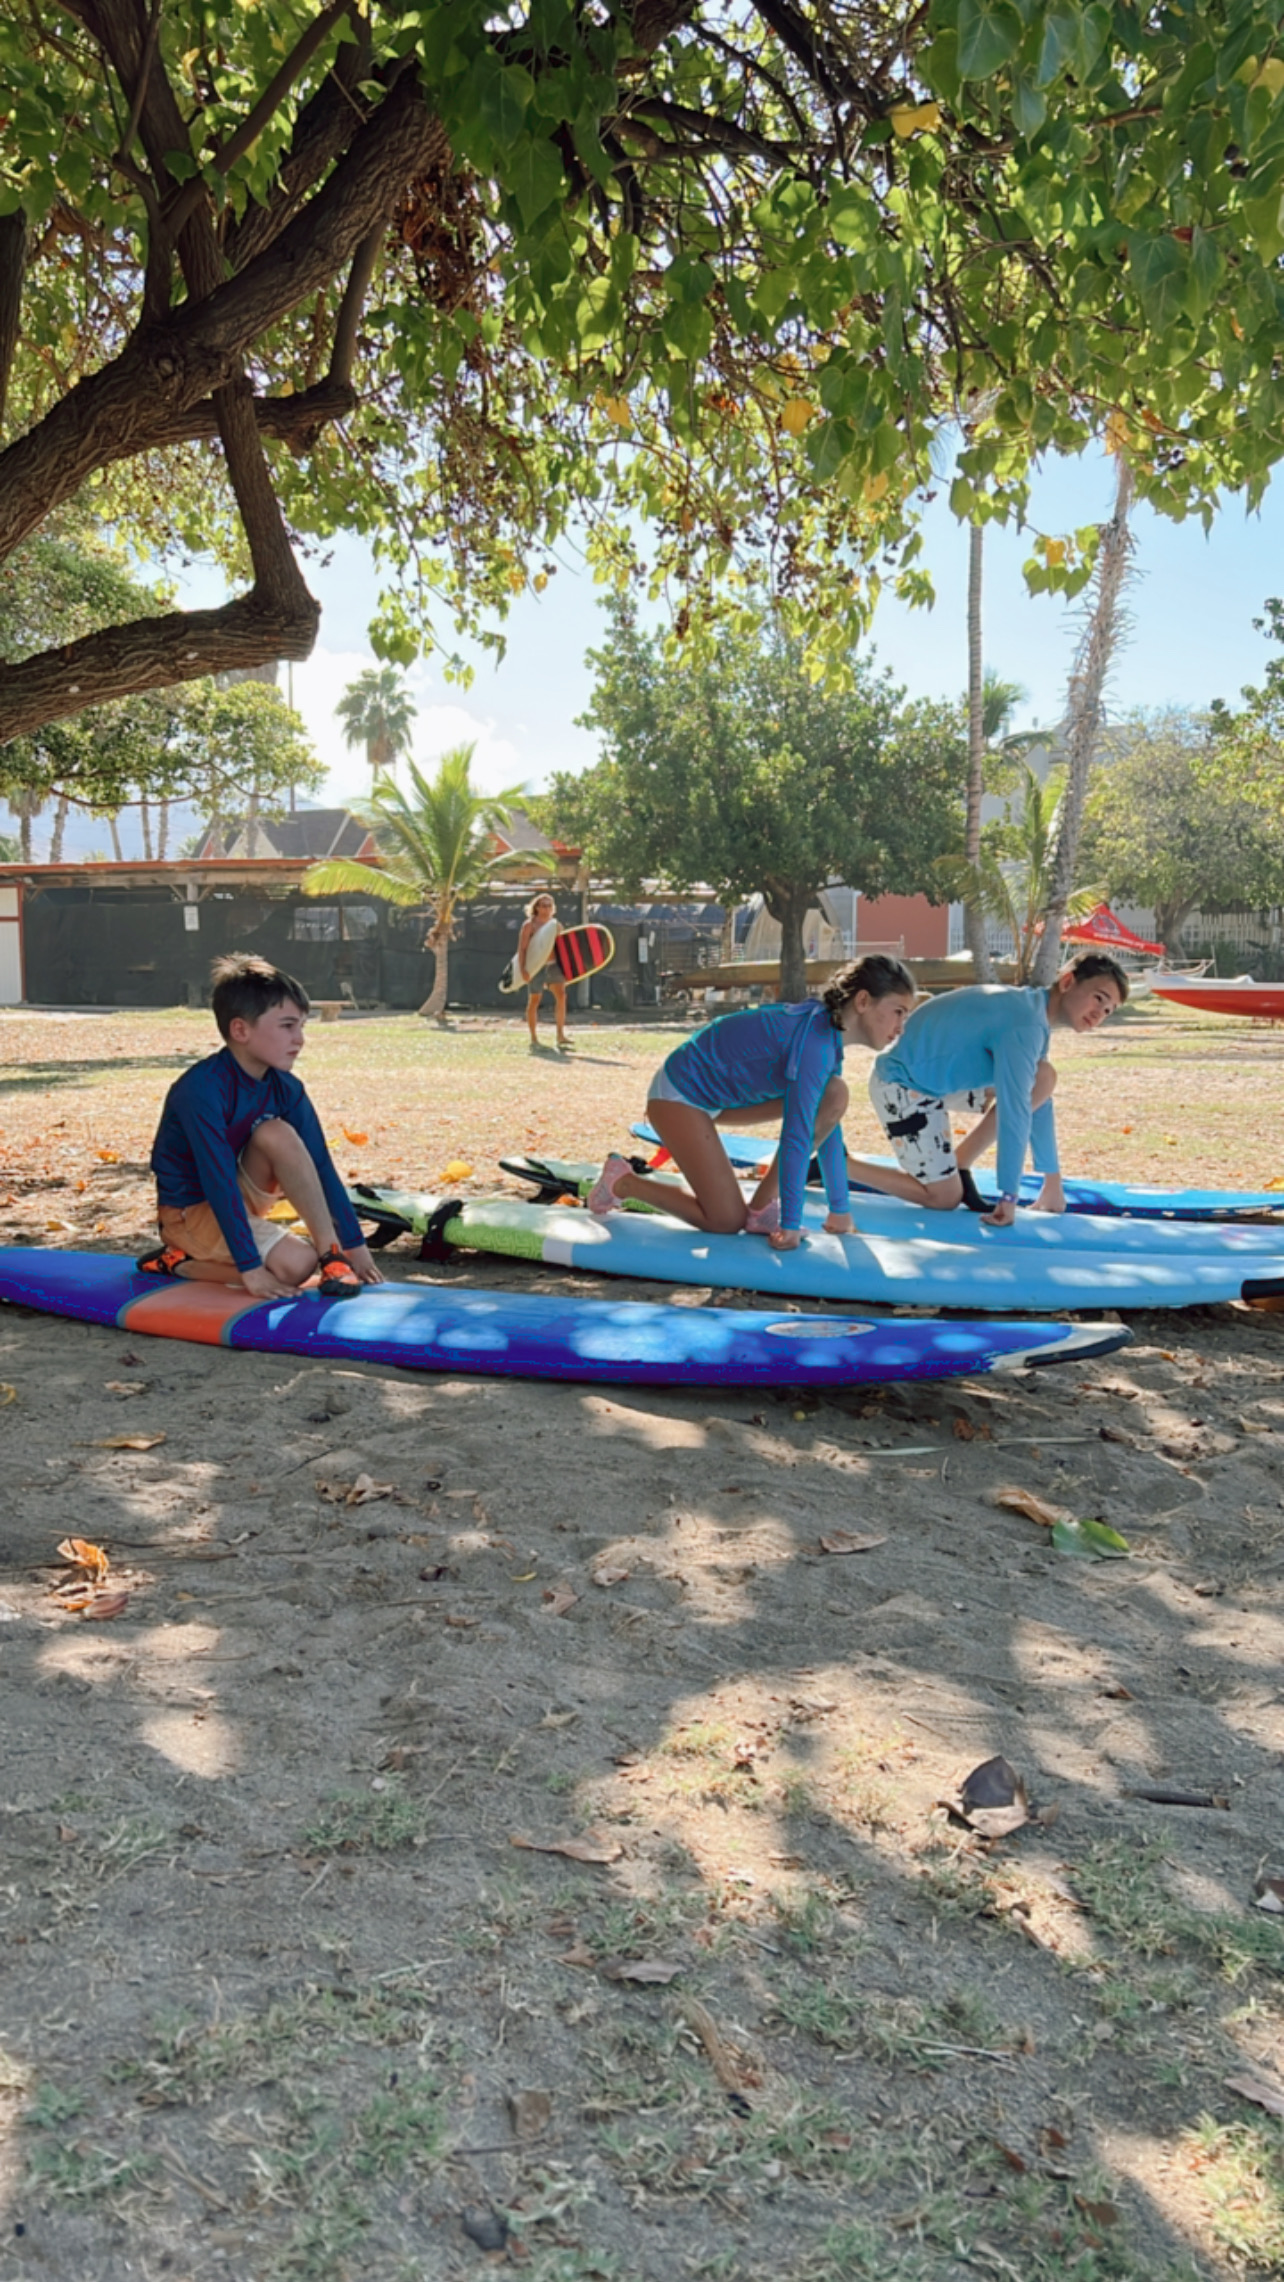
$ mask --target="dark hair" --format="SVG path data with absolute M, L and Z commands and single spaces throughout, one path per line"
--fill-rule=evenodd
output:
M 1074 960 L 1069 970 L 1076 983 L 1090 981 L 1099 977 L 1109 978 L 1118 988 L 1121 1003 L 1128 1001 L 1130 990 L 1128 976 L 1117 960 L 1105 952 L 1088 952 Z
M 917 995 L 917 986 L 907 966 L 899 958 L 877 952 L 851 962 L 836 973 L 822 993 L 822 1000 L 835 1027 L 840 1024 L 846 1007 L 862 990 L 872 999 L 879 1000 L 894 994 L 907 995 L 912 1001 Z
M 291 1000 L 305 1016 L 311 1006 L 306 992 L 296 979 L 255 954 L 231 953 L 213 961 L 211 1008 L 220 1034 L 227 1041 L 234 1018 L 253 1024 L 270 1009 Z

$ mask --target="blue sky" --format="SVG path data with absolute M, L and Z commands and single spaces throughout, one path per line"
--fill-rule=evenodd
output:
M 1254 518 L 1232 499 L 1207 539 L 1196 522 L 1176 526 L 1141 508 L 1134 517 L 1136 574 L 1127 598 L 1132 624 L 1107 693 L 1115 717 L 1139 706 L 1204 706 L 1216 695 L 1233 702 L 1244 682 L 1260 679 L 1269 650 L 1251 624 L 1267 596 L 1284 590 L 1284 484 L 1279 484 Z M 500 665 L 479 651 L 470 688 L 451 687 L 431 659 L 409 677 L 418 706 L 415 754 L 428 762 L 453 743 L 475 739 L 477 780 L 490 791 L 520 783 L 537 789 L 555 769 L 583 767 L 597 755 L 595 739 L 574 724 L 591 694 L 585 651 L 602 639 L 599 590 L 567 551 L 544 596 L 520 598 L 507 621 L 508 652 Z M 367 789 L 364 758 L 345 749 L 333 710 L 347 683 L 373 660 L 366 633 L 378 586 L 367 552 L 355 538 L 335 545 L 328 567 L 306 566 L 323 611 L 317 649 L 293 675 L 294 698 L 328 771 L 324 799 L 341 802 Z M 986 535 L 985 662 L 1029 692 L 1012 726 L 1052 725 L 1060 716 L 1082 605 L 1027 595 L 1021 573 L 1032 535 L 993 527 Z M 964 688 L 967 534 L 949 512 L 944 486 L 926 516 L 924 557 L 938 589 L 933 611 L 912 610 L 885 598 L 868 645 L 913 696 L 954 697 Z M 1051 463 L 1035 485 L 1031 521 L 1051 535 L 1108 515 L 1113 495 L 1113 463 L 1103 456 Z M 183 596 L 193 607 L 222 600 L 221 581 L 197 569 L 185 581 Z M 105 837 L 101 825 L 78 828 L 68 853 L 82 853 Z M 140 845 L 135 817 L 120 820 L 127 854 Z
M 1267 595 L 1284 590 L 1284 486 L 1276 486 L 1255 518 L 1231 500 L 1207 539 L 1196 522 L 1176 526 L 1141 508 L 1135 516 L 1136 572 L 1127 600 L 1132 623 L 1108 690 L 1112 713 L 1168 705 L 1203 707 L 1216 695 L 1232 702 L 1245 682 L 1260 678 L 1269 648 L 1251 624 Z M 519 782 L 538 788 L 556 768 L 578 768 L 595 758 L 595 739 L 574 724 L 591 694 L 584 653 L 601 639 L 600 599 L 590 577 L 567 556 L 543 597 L 522 597 L 507 622 L 508 652 L 500 666 L 479 652 L 472 686 L 452 690 L 431 659 L 411 676 L 419 708 L 415 750 L 426 759 L 463 737 L 476 738 L 478 774 L 489 789 Z M 1030 693 L 1014 725 L 1052 725 L 1060 714 L 1082 606 L 1027 595 L 1021 571 L 1032 536 L 993 527 L 986 535 L 985 662 Z M 909 610 L 891 598 L 880 604 L 869 647 L 914 696 L 955 696 L 964 687 L 967 534 L 949 512 L 944 489 L 926 516 L 924 553 L 939 595 L 933 611 Z M 364 632 L 373 608 L 376 579 L 359 544 L 346 542 L 312 582 L 324 608 L 315 657 L 294 672 L 295 699 L 330 770 L 329 793 L 339 799 L 363 787 L 361 756 L 344 754 L 332 710 L 346 683 L 372 658 Z M 1053 464 L 1039 477 L 1032 519 L 1046 533 L 1067 531 L 1108 514 L 1113 496 L 1113 463 L 1103 457 Z

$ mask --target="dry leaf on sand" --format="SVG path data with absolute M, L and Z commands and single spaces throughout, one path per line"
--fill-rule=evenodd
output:
M 579 1596 L 566 1584 L 545 1588 L 541 1597 L 549 1614 L 559 1617 L 564 1615 L 577 1604 Z
M 1284 2117 L 1284 2087 L 1246 2071 L 1223 2080 L 1225 2088 L 1276 2116 Z
M 820 1537 L 819 1542 L 820 1551 L 833 1555 L 857 1554 L 877 1548 L 887 1542 L 886 1535 L 858 1535 L 842 1530 L 834 1530 Z
M 136 1396 L 145 1392 L 147 1383 L 140 1381 L 107 1381 L 105 1385 L 105 1391 L 116 1393 L 123 1396 Z
M 667 1985 L 684 1970 L 680 1962 L 655 1959 L 629 1960 L 613 1958 L 602 1961 L 600 1968 L 601 1975 L 610 1981 L 644 1984 Z
M 128 1608 L 131 1595 L 127 1592 L 115 1592 L 107 1594 L 94 1594 L 81 1613 L 85 1621 L 106 1621 L 119 1616 Z
M 152 1435 L 116 1435 L 96 1441 L 90 1446 L 113 1450 L 124 1450 L 145 1452 L 164 1443 L 166 1439 L 164 1432 Z
M 590 1832 L 580 1837 L 571 1837 L 558 1840 L 540 1841 L 521 1835 L 512 1835 L 509 1842 L 514 1846 L 526 1850 L 555 1854 L 583 1863 L 606 1865 L 622 1857 L 623 1849 L 618 1842 Z
M 606 1589 L 626 1581 L 631 1573 L 628 1567 L 604 1563 L 591 1572 L 592 1582 L 597 1586 Z
M 66 1537 L 58 1544 L 57 1551 L 60 1558 L 95 1581 L 100 1582 L 107 1576 L 110 1566 L 109 1558 L 104 1549 L 91 1542 L 75 1537 Z
M 1050 1528 L 1071 1518 L 1066 1509 L 1053 1506 L 1033 1492 L 1014 1486 L 998 1488 L 993 1494 L 993 1503 L 999 1508 L 1021 1514 L 1032 1521 Z
M 962 1783 L 957 1809 L 949 1802 L 942 1802 L 979 1836 L 992 1839 L 1008 1835 L 1023 1827 L 1030 1819 L 1029 1803 L 1023 1778 L 1002 1756 L 995 1756 L 972 1770 Z
M 530 2089 L 510 2093 L 507 2098 L 507 2105 L 515 2136 L 520 2141 L 529 2141 L 540 2137 L 549 2127 L 552 2111 L 552 2099 L 547 2091 Z

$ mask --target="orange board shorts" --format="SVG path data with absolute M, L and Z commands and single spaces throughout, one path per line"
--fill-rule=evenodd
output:
M 183 1251 L 193 1260 L 231 1266 L 235 1263 L 213 1208 L 204 1200 L 185 1207 L 159 1206 L 158 1217 L 162 1241 Z M 242 1170 L 238 1180 L 261 1263 L 265 1263 L 280 1240 L 292 1233 L 290 1223 L 268 1219 L 265 1214 L 280 1200 L 280 1191 L 273 1194 L 257 1188 Z

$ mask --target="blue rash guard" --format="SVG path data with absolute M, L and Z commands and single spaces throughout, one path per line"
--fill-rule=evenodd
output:
M 1038 988 L 980 985 L 957 989 L 925 1002 L 910 1015 L 899 1041 L 875 1060 L 875 1076 L 937 1099 L 972 1089 L 993 1087 L 997 1098 L 998 1129 L 997 1178 L 1001 1195 L 1015 1198 L 1029 1145 L 1035 1169 L 1044 1175 L 1060 1171 L 1052 1099 L 1031 1111 L 1031 1095 L 1038 1065 L 1051 1047 L 1047 991 Z
M 328 1151 L 317 1116 L 298 1078 L 270 1068 L 257 1080 L 244 1071 L 227 1046 L 190 1067 L 168 1090 L 151 1157 L 160 1205 L 184 1209 L 204 1200 L 212 1207 L 237 1269 L 244 1271 L 261 1265 L 237 1179 L 238 1158 L 255 1127 L 268 1119 L 281 1119 L 298 1133 L 318 1170 L 339 1241 L 346 1249 L 361 1245 L 365 1239 Z
M 784 1099 L 779 1151 L 781 1226 L 792 1230 L 801 1227 L 806 1174 L 814 1146 L 813 1133 L 821 1098 L 829 1079 L 842 1071 L 844 1039 L 822 1002 L 814 1001 L 746 1010 L 716 1020 L 678 1048 L 667 1058 L 664 1071 L 685 1099 L 714 1117 L 719 1111 Z M 841 1129 L 836 1126 L 817 1151 L 831 1213 L 844 1214 L 850 1209 L 847 1167 Z

